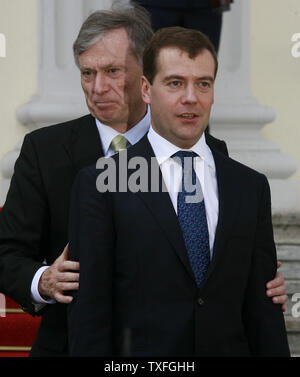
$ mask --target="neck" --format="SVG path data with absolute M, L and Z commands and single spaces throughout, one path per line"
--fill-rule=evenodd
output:
M 111 125 L 110 126 L 119 133 L 123 134 L 130 130 L 130 129 L 134 127 L 144 118 L 147 113 L 147 107 L 144 103 L 144 106 L 138 111 L 132 111 L 131 114 L 129 113 L 127 121 L 122 122 Z
M 143 103 L 143 105 L 140 109 L 139 111 L 132 111 L 130 112 L 126 126 L 126 131 L 130 130 L 132 128 L 138 124 L 145 116 L 147 113 L 147 105 Z

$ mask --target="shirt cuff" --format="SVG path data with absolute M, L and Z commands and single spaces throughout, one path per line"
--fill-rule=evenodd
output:
M 38 285 L 40 278 L 42 274 L 49 266 L 43 266 L 36 272 L 32 281 L 31 288 L 31 295 L 33 302 L 33 304 L 55 304 L 56 302 L 56 300 L 52 299 L 45 299 L 40 296 L 38 289 Z

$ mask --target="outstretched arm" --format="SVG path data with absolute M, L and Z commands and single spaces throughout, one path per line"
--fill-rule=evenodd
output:
M 43 246 L 43 242 L 47 237 L 47 220 L 49 216 L 47 202 L 38 161 L 38 154 L 30 134 L 25 136 L 23 144 L 18 158 L 16 162 L 10 188 L 8 192 L 5 204 L 0 214 L 0 290 L 20 304 L 25 311 L 33 315 L 36 314 L 31 295 L 31 286 L 34 275 L 43 265 L 46 254 Z

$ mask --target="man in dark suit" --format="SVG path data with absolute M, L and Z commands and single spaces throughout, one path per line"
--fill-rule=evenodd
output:
M 111 140 L 122 131 L 133 145 L 148 131 L 150 123 L 150 114 L 141 98 L 140 89 L 141 64 L 143 48 L 152 36 L 151 24 L 147 14 L 141 9 L 117 9 L 111 12 L 96 12 L 86 20 L 74 44 L 74 55 L 81 72 L 81 80 L 90 114 L 71 121 L 37 130 L 25 136 L 5 204 L 0 214 L 0 291 L 8 295 L 20 304 L 25 311 L 33 315 L 42 315 L 41 325 L 31 351 L 31 356 L 67 356 L 67 328 L 66 305 L 72 298 L 67 292 L 78 288 L 79 263 L 68 260 L 68 251 L 66 247 L 68 240 L 67 230 L 70 194 L 72 184 L 78 170 L 93 163 L 99 157 L 113 153 Z M 78 58 L 86 58 L 81 65 Z M 226 144 L 217 141 L 222 147 Z
M 139 81 L 142 70 L 141 60 L 144 47 L 152 35 L 150 20 L 141 9 L 117 10 L 110 12 L 97 12 L 91 15 L 83 25 L 74 46 L 75 59 L 80 69 L 82 84 L 90 114 L 68 122 L 37 130 L 25 136 L 20 155 L 15 165 L 15 169 L 6 201 L 0 215 L 0 291 L 8 295 L 20 304 L 27 313 L 42 316 L 41 325 L 31 351 L 31 356 L 60 356 L 67 355 L 67 319 L 66 314 L 67 304 L 73 299 L 67 292 L 78 288 L 79 264 L 68 260 L 68 238 L 67 227 L 69 215 L 70 191 L 77 172 L 82 168 L 89 165 L 102 156 L 108 156 L 114 153 L 113 138 L 120 133 L 127 137 L 131 144 L 135 144 L 148 131 L 150 123 L 150 114 L 141 98 Z M 283 277 L 279 276 L 274 282 L 275 291 L 270 293 L 276 296 L 283 305 L 286 299 Z M 226 146 L 224 142 L 211 138 L 211 143 L 226 154 Z
M 198 31 L 176 27 L 158 30 L 145 50 L 143 60 L 142 97 L 151 108 L 151 126 L 148 134 L 138 143 L 108 160 L 100 159 L 96 164 L 82 170 L 74 182 L 70 213 L 70 255 L 80 259 L 80 285 L 68 310 L 70 354 L 74 356 L 208 356 L 290 356 L 282 311 L 265 295 L 264 286 L 276 273 L 276 250 L 273 238 L 269 184 L 265 176 L 233 160 L 216 150 L 204 132 L 214 100 L 214 82 L 217 70 L 217 56 L 211 43 L 205 35 Z M 229 288 L 230 295 L 224 294 L 224 287 Z
M 223 12 L 230 10 L 230 4 L 234 1 L 230 0 L 163 0 L 133 0 L 137 3 L 143 6 L 151 14 L 152 27 L 154 31 L 164 27 L 179 26 L 195 29 L 201 31 L 209 37 L 218 53 L 219 48 L 222 25 Z

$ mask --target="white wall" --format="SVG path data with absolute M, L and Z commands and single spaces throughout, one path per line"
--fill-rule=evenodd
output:
M 35 94 L 37 86 L 37 46 L 36 23 L 36 5 L 38 0 L 0 0 L 0 33 L 4 33 L 6 40 L 6 58 L 0 58 L 0 157 L 0 161 L 5 153 L 12 149 L 17 142 L 21 139 L 28 130 L 17 121 L 15 114 L 17 107 L 30 100 L 31 96 Z
M 272 106 L 275 110 L 277 115 L 274 122 L 265 126 L 262 132 L 263 136 L 279 145 L 281 151 L 287 153 L 296 159 L 298 164 L 297 172 L 292 178 L 296 180 L 300 195 L 300 149 L 299 145 L 300 135 L 300 58 L 293 58 L 291 51 L 293 44 L 291 40 L 292 35 L 300 32 L 300 0 L 251 0 L 251 75 L 252 93 L 262 104 Z

